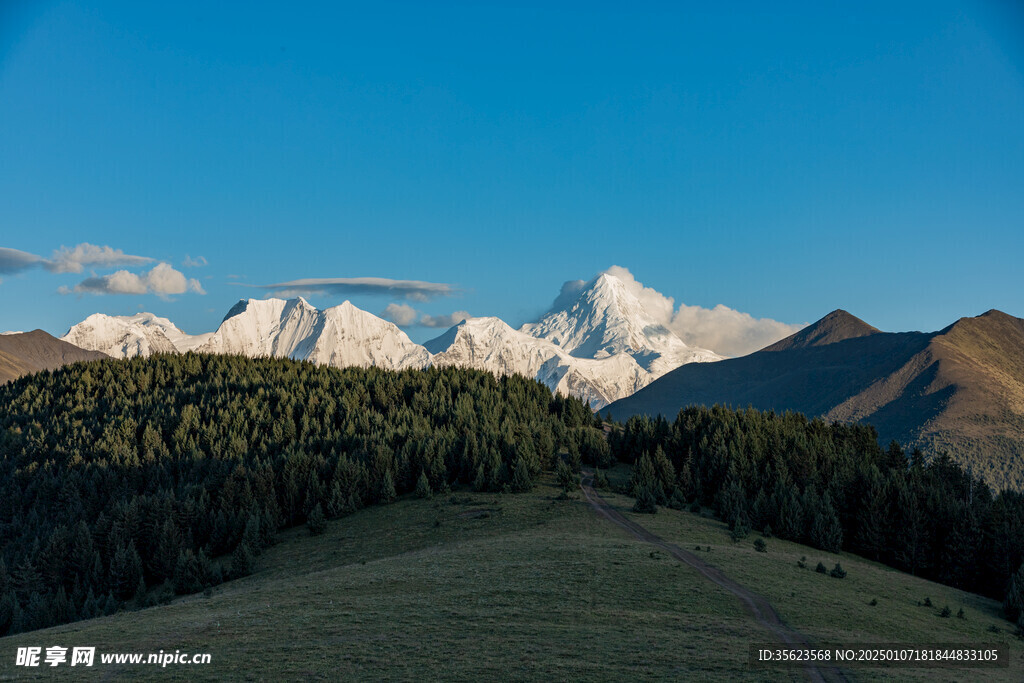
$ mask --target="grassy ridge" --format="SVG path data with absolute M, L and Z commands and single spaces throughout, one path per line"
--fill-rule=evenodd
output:
M 621 680 L 625 679 L 792 680 L 798 672 L 746 669 L 747 644 L 767 639 L 734 598 L 664 554 L 629 537 L 594 514 L 583 500 L 557 501 L 555 487 L 547 483 L 519 496 L 457 492 L 455 498 L 407 499 L 389 506 L 367 509 L 328 524 L 325 535 L 312 538 L 299 529 L 282 534 L 282 541 L 264 553 L 253 576 L 219 586 L 211 595 L 180 598 L 172 604 L 0 639 L 0 677 L 25 675 L 13 666 L 17 646 L 92 645 L 109 652 L 179 650 L 213 653 L 213 664 L 205 667 L 122 667 L 114 673 L 173 680 L 336 678 L 478 680 L 482 678 Z M 996 603 L 843 555 L 849 578 L 838 581 L 795 566 L 801 555 L 831 563 L 822 552 L 771 539 L 768 553 L 754 553 L 751 538 L 733 545 L 723 524 L 690 513 L 665 510 L 633 519 L 682 546 L 712 545 L 708 558 L 743 584 L 768 596 L 789 624 L 818 640 L 927 642 L 992 640 L 988 624 L 1005 629 L 998 639 L 1010 640 Z M 943 619 L 911 602 L 929 595 L 936 607 L 965 605 L 967 620 Z M 32 674 L 63 679 L 93 678 L 104 670 L 84 674 L 62 667 Z M 965 671 L 930 671 L 918 679 L 963 680 Z M 985 678 L 1020 680 L 1021 668 L 1017 667 Z M 886 679 L 886 675 L 860 668 L 858 680 Z M 608 494 L 612 502 L 627 510 L 633 500 Z M 1013 640 L 1015 662 L 1020 662 L 1021 647 Z

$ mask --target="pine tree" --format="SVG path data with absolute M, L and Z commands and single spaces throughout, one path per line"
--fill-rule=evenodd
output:
M 394 501 L 397 496 L 393 477 L 390 470 L 385 470 L 381 483 L 379 493 L 379 501 L 383 503 L 390 503 Z
M 432 492 L 429 479 L 427 476 L 425 471 L 421 471 L 420 475 L 417 481 L 415 492 L 417 497 L 423 499 L 428 499 L 432 497 Z
M 657 512 L 657 498 L 650 486 L 642 486 L 639 490 L 637 494 L 635 503 L 633 507 L 633 511 L 638 513 L 653 514 Z
M 562 488 L 563 492 L 568 493 L 578 487 L 579 481 L 577 476 L 567 464 L 563 460 L 559 460 L 556 469 L 556 480 L 559 486 Z
M 307 520 L 307 527 L 311 536 L 315 536 L 322 535 L 326 528 L 326 520 L 321 506 L 318 502 L 311 511 Z
M 123 601 L 131 598 L 135 593 L 142 575 L 142 564 L 133 542 L 129 541 L 128 545 L 120 545 L 115 552 L 110 565 L 110 587 L 116 598 Z
M 814 546 L 829 552 L 839 552 L 842 547 L 843 536 L 842 528 L 835 510 L 832 504 L 831 498 L 827 492 L 821 499 L 821 507 L 815 516 L 811 532 L 811 541 Z
M 511 484 L 511 488 L 514 493 L 521 493 L 529 491 L 533 488 L 533 483 L 527 463 L 522 457 L 517 458 L 514 466 Z
M 1011 578 L 1003 605 L 1007 617 L 1011 622 L 1016 623 L 1024 619 L 1024 563 Z
M 240 578 L 249 575 L 252 571 L 255 561 L 255 556 L 248 542 L 244 540 L 234 549 L 231 559 L 230 574 L 231 578 Z

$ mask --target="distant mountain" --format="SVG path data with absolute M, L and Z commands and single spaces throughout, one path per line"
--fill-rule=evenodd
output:
M 431 353 L 433 365 L 466 367 L 490 371 L 496 375 L 519 374 L 539 380 L 554 391 L 581 398 L 593 407 L 599 407 L 632 393 L 650 381 L 650 376 L 625 352 L 599 359 L 577 358 L 552 342 L 534 337 L 512 328 L 497 317 L 468 319 L 451 328 L 443 335 L 424 344 Z
M 416 344 L 398 327 L 347 302 L 321 311 L 302 299 L 241 300 L 231 308 L 215 332 L 189 336 L 170 321 L 147 312 L 131 316 L 92 315 L 70 328 L 63 340 L 118 358 L 191 351 L 291 358 L 335 366 L 373 366 L 396 369 L 457 365 L 487 370 L 499 375 L 517 373 L 539 380 L 553 390 L 584 399 L 595 409 L 629 395 L 680 364 L 721 359 L 711 351 L 688 346 L 673 333 L 657 323 L 620 279 L 605 273 L 587 284 L 567 306 L 550 312 L 539 321 L 516 331 L 498 318 L 474 318 L 459 324 L 423 346 Z
M 390 369 L 421 368 L 429 365 L 430 355 L 423 347 L 414 343 L 395 325 L 357 308 L 348 302 L 320 311 L 301 298 L 291 299 L 241 300 L 233 306 L 215 332 L 198 335 L 187 335 L 167 320 L 147 313 L 122 318 L 97 314 L 72 327 L 63 339 L 100 351 L 116 358 L 191 351 L 252 356 L 284 357 L 340 367 L 353 366 L 377 366 Z
M 678 336 L 656 321 L 620 279 L 605 272 L 586 285 L 575 299 L 563 307 L 550 311 L 539 322 L 523 325 L 521 331 L 535 337 L 550 341 L 576 357 L 599 359 L 626 352 L 654 379 L 686 363 L 717 361 L 723 358 L 709 350 L 688 346 Z
M 301 298 L 286 300 L 277 299 L 240 301 L 232 309 L 212 337 L 195 349 L 200 352 L 231 353 L 255 357 L 265 356 L 285 357 L 338 367 L 358 366 L 365 367 L 375 366 L 390 369 L 423 368 L 430 364 L 430 355 L 423 347 L 411 341 L 405 333 L 394 324 L 360 309 L 348 302 L 322 310 L 317 309 Z
M 622 419 L 634 414 L 674 416 L 682 406 L 697 404 L 798 411 L 832 421 L 860 422 L 874 424 L 884 442 L 891 439 L 935 453 L 944 450 L 995 487 L 1024 488 L 1024 321 L 995 310 L 974 318 L 964 318 L 936 333 L 883 333 L 844 311 L 835 311 L 807 328 L 752 355 L 711 364 L 693 364 L 681 366 L 633 395 L 608 406 L 614 417 Z
M 98 351 L 115 358 L 126 358 L 161 353 L 185 352 L 205 341 L 210 335 L 188 335 L 175 326 L 170 320 L 146 312 L 130 316 L 112 316 L 96 313 L 71 328 L 61 339 L 84 348 Z
M 835 342 L 872 335 L 881 331 L 841 309 L 837 309 L 812 325 L 763 349 L 765 351 L 782 351 L 792 349 L 824 346 Z
M 105 358 L 104 354 L 94 351 L 86 350 L 56 338 L 41 330 L 36 330 L 26 333 L 9 333 L 0 335 L 0 383 L 5 383 L 23 375 L 44 370 L 52 370 L 73 362 L 94 360 Z

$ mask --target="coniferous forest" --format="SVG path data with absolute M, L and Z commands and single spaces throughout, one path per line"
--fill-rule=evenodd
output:
M 370 369 L 339 369 L 288 360 L 188 354 L 77 364 L 23 378 L 0 388 L 0 636 L 110 613 L 127 606 L 141 606 L 200 590 L 249 572 L 257 555 L 284 528 L 306 523 L 314 534 L 329 519 L 418 490 L 421 495 L 459 483 L 488 491 L 522 491 L 553 463 L 558 450 L 592 458 L 606 456 L 607 448 L 582 401 L 553 395 L 542 384 L 515 375 L 498 379 L 486 372 L 456 369 L 392 372 Z
M 715 408 L 685 407 L 671 424 L 663 418 L 633 417 L 608 437 L 613 457 L 635 465 L 631 493 L 637 497 L 637 511 L 654 511 L 657 504 L 681 508 L 688 504 L 711 506 L 738 538 L 753 530 L 833 552 L 845 550 L 919 576 L 1004 601 L 1008 618 L 1024 623 L 1024 494 L 1007 490 L 996 495 L 978 479 L 973 479 L 945 455 L 926 462 L 919 451 L 907 456 L 896 442 L 883 450 L 872 427 L 809 420 L 801 414 Z
M 847 550 L 922 577 L 1003 600 L 1010 620 L 1024 619 L 1024 496 L 1013 491 L 995 494 L 944 456 L 926 462 L 917 451 L 908 457 L 897 443 L 882 449 L 871 426 L 828 424 L 798 414 L 688 407 L 673 421 L 637 417 L 613 428 L 606 442 L 584 402 L 555 395 L 535 380 L 453 368 L 393 372 L 374 369 L 339 369 L 288 360 L 188 354 L 76 364 L 0 386 L 0 636 L 157 603 L 247 574 L 279 530 L 303 524 L 315 535 L 331 519 L 411 493 L 423 496 L 457 485 L 512 493 L 528 490 L 542 471 L 558 468 L 569 488 L 575 481 L 556 455 L 564 451 L 571 466 L 584 460 L 605 468 L 616 459 L 634 465 L 631 486 L 639 510 L 711 506 L 739 538 L 753 530 L 832 551 Z

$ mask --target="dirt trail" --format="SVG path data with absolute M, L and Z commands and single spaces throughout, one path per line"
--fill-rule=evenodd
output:
M 581 488 L 585 497 L 598 514 L 622 528 L 637 539 L 658 547 L 694 569 L 707 579 L 736 596 L 750 614 L 778 640 L 787 645 L 810 645 L 807 637 L 784 624 L 778 614 L 765 597 L 751 591 L 730 578 L 719 569 L 705 562 L 698 556 L 664 540 L 621 514 L 599 495 L 592 486 L 593 472 L 584 470 Z M 810 679 L 819 682 L 849 680 L 840 670 L 834 667 L 820 668 L 808 662 L 804 668 Z

